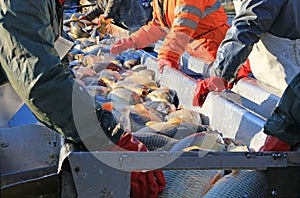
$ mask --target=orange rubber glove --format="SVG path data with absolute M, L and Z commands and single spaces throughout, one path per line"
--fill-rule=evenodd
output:
M 194 106 L 198 106 L 202 107 L 207 96 L 210 91 L 214 91 L 219 92 L 223 91 L 223 90 L 231 88 L 231 84 L 230 84 L 220 77 L 213 76 L 203 80 L 199 79 L 197 80 L 197 84 L 194 91 L 193 103 L 191 104 Z
M 111 54 L 115 54 L 116 55 L 121 53 L 122 52 L 128 50 L 126 49 L 134 48 L 135 44 L 134 45 L 134 41 L 133 39 L 129 37 L 130 38 L 123 38 L 119 40 L 111 47 L 110 52 Z
M 162 73 L 165 66 L 167 66 L 173 68 L 177 70 L 179 70 L 179 65 L 176 63 L 167 59 L 160 59 L 158 60 L 159 72 Z
M 274 136 L 268 135 L 266 138 L 266 139 L 263 146 L 258 150 L 261 151 L 290 151 L 290 147 L 292 147 L 287 143 L 285 142 L 280 140 Z
M 163 172 L 160 170 L 152 170 L 154 171 L 142 172 L 132 172 L 131 175 L 131 197 L 136 198 L 155 198 L 157 197 L 159 193 L 163 191 L 166 185 L 166 181 Z M 128 132 L 124 132 L 124 133 L 120 139 L 120 140 L 116 142 L 116 145 L 120 147 L 119 148 L 115 147 L 114 151 L 124 149 L 130 151 L 136 151 L 147 152 L 148 150 L 144 144 L 134 137 Z

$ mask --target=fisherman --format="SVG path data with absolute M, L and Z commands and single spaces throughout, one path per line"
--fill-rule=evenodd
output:
M 300 99 L 300 73 L 298 73 L 288 86 L 284 92 L 277 106 L 271 115 L 267 120 L 264 126 L 264 133 L 269 134 L 264 145 L 259 151 L 276 151 L 299 150 L 300 142 Z
M 76 145 L 83 147 L 89 150 L 101 150 L 110 148 L 114 150 L 119 147 L 132 151 L 147 151 L 147 147 L 132 136 L 130 132 L 125 132 L 120 125 L 115 120 L 111 112 L 103 110 L 78 82 L 69 67 L 63 65 L 57 52 L 54 47 L 54 43 L 60 34 L 61 30 L 60 25 L 63 16 L 62 7 L 63 1 L 48 0 L 44 1 L 36 1 L 30 0 L 24 1 L 9 0 L 0 2 L 0 47 L 1 51 L 0 58 L 0 79 L 2 83 L 8 81 L 16 92 L 40 121 L 50 128 L 55 130 Z M 165 179 L 162 171 L 158 170 L 144 172 L 132 172 L 131 177 L 131 192 L 133 197 L 155 197 L 165 188 Z
M 159 40 L 164 38 L 164 41 L 158 55 L 159 71 L 163 73 L 163 67 L 166 66 L 179 69 L 179 64 L 178 62 L 181 55 L 186 51 L 191 55 L 199 58 L 204 62 L 208 64 L 214 61 L 219 44 L 224 39 L 225 34 L 229 27 L 227 23 L 227 16 L 223 8 L 218 0 L 199 1 L 197 0 L 185 0 L 181 1 L 177 0 L 155 0 L 152 2 L 153 10 L 153 19 L 130 36 L 131 37 L 121 39 L 114 44 L 111 49 L 111 54 L 118 54 L 130 48 L 144 48 Z
M 249 56 L 249 60 L 252 72 L 255 78 L 260 81 L 270 85 L 283 91 L 291 81 L 300 71 L 299 59 L 300 55 L 300 11 L 300 1 L 296 0 L 245 0 L 241 2 L 241 6 L 232 22 L 232 26 L 228 31 L 218 50 L 217 56 L 212 68 L 211 77 L 204 80 L 199 80 L 194 93 L 193 106 L 197 105 L 202 106 L 209 91 L 222 91 L 231 87 L 232 83 L 236 82 L 237 71 Z M 280 141 L 272 136 L 269 136 L 265 144 L 280 145 Z M 275 133 L 268 132 L 269 128 L 277 122 L 271 121 L 273 116 L 271 116 L 265 133 L 275 135 Z M 292 111 L 298 111 L 300 107 L 294 106 L 286 112 L 288 117 Z M 287 91 L 283 98 L 295 97 L 286 95 L 291 91 Z M 293 119 L 299 120 L 299 116 Z M 267 147 L 271 150 L 276 148 Z M 279 115 L 275 120 L 280 117 Z
M 146 13 L 145 9 L 141 3 L 140 0 L 98 0 L 98 1 L 97 5 L 93 6 L 85 15 L 80 18 L 81 19 L 93 20 L 101 15 L 103 15 L 104 19 L 113 19 L 113 23 L 132 32 L 136 31 L 137 30 L 142 26 L 147 23 L 147 21 L 149 17 Z M 147 6 L 146 3 L 144 6 Z

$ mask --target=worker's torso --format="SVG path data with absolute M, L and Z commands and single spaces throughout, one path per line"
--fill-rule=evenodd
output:
M 293 40 L 296 39 L 300 39 L 300 1 L 298 0 L 286 0 L 284 5 L 281 10 L 276 20 L 271 27 L 269 31 L 269 33 L 270 33 L 276 36 L 281 37 L 288 38 Z
M 189 12 L 194 12 L 198 9 L 200 10 L 200 14 L 198 24 L 195 33 L 192 37 L 196 38 L 227 23 L 227 16 L 219 1 L 217 0 L 200 0 L 202 1 L 194 0 L 187 0 L 183 2 L 178 0 L 163 0 L 163 9 L 165 21 L 170 28 L 174 22 L 174 20 L 178 17 L 176 13 L 179 13 L 176 11 L 181 9 L 179 8 L 185 7 L 182 11 Z M 192 21 L 197 20 L 193 17 L 197 16 L 195 15 L 190 18 L 188 16 L 186 17 Z M 196 2 L 197 8 L 194 1 L 198 1 Z M 192 4 L 194 6 L 188 6 Z

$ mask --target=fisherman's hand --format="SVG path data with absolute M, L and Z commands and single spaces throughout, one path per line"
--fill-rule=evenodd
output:
M 173 69 L 179 70 L 179 65 L 176 63 L 167 59 L 160 59 L 158 60 L 159 72 L 162 73 L 163 71 L 165 66 L 175 68 Z
M 110 50 L 111 54 L 115 54 L 115 55 L 119 54 L 124 51 L 125 51 L 130 48 L 134 48 L 134 43 L 133 39 L 129 37 L 130 38 L 124 38 L 119 40 L 112 46 Z
M 193 106 L 198 106 L 202 107 L 207 96 L 210 91 L 213 91 L 220 92 L 226 89 L 231 88 L 230 84 L 220 77 L 213 76 L 206 79 L 202 80 L 201 79 L 197 80 L 197 84 L 194 90 Z
M 268 135 L 265 140 L 264 144 L 259 150 L 260 152 L 267 151 L 290 151 L 290 147 L 292 146 L 285 142 L 280 140 L 274 136 Z
M 153 170 L 155 171 L 139 172 L 132 172 L 131 175 L 131 197 L 151 197 L 155 198 L 157 197 L 159 193 L 163 191 L 166 185 L 166 181 L 163 172 L 160 170 Z M 120 150 L 124 149 L 130 151 L 136 151 L 147 152 L 148 150 L 144 144 L 127 132 L 124 132 L 124 133 L 120 139 L 116 144 L 119 147 L 111 150 Z

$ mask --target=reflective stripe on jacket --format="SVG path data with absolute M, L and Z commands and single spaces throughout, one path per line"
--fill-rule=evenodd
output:
M 217 0 L 207 0 L 203 1 L 193 0 L 165 0 L 163 4 L 163 10 L 166 23 L 167 21 L 167 26 L 171 27 L 170 31 L 166 37 L 163 44 L 159 54 L 158 58 L 162 58 L 171 60 L 177 62 L 181 54 L 185 51 L 187 44 L 191 41 L 195 39 L 203 38 L 209 32 L 216 30 L 220 27 L 227 23 L 227 16 L 219 1 Z M 162 27 L 163 26 L 161 18 L 157 18 Z M 225 33 L 221 37 L 221 39 L 217 38 L 216 39 L 221 41 L 224 37 Z M 153 8 L 157 13 L 158 9 Z
M 214 74 L 225 79 L 227 81 L 233 81 L 241 64 L 246 60 L 252 50 L 254 44 L 258 42 L 262 34 L 267 32 L 279 37 L 287 38 L 292 40 L 300 38 L 300 0 L 244 0 L 242 4 L 241 9 L 239 13 L 232 22 L 232 27 L 228 30 L 225 38 L 219 48 L 217 57 L 213 67 L 215 67 Z
M 140 48 L 147 46 L 166 36 L 166 37 L 159 53 L 158 58 L 168 59 L 176 63 L 181 55 L 185 51 L 187 44 L 192 42 L 193 40 L 205 37 L 207 33 L 214 31 L 218 31 L 218 27 L 226 26 L 227 20 L 227 15 L 218 0 L 207 0 L 203 1 L 193 0 L 164 0 L 163 9 L 165 20 L 161 16 L 160 9 L 157 2 L 159 0 L 153 0 L 153 20 L 151 21 L 145 26 L 131 36 L 135 41 L 135 47 Z M 220 34 L 216 34 L 217 46 L 225 36 L 225 31 Z M 166 21 L 166 25 L 164 21 Z

